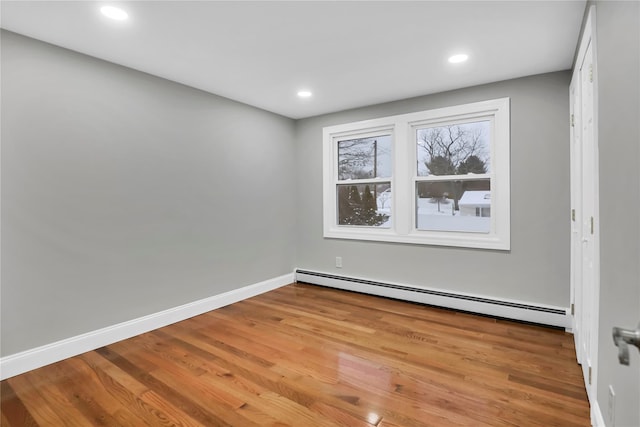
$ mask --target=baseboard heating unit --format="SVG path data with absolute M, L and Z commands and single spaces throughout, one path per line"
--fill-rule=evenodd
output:
M 306 270 L 296 269 L 296 281 L 301 282 L 397 299 L 482 314 L 498 317 L 570 329 L 571 321 L 568 308 L 554 306 L 534 304 L 518 301 L 494 298 L 422 287 L 412 286 L 330 274 Z

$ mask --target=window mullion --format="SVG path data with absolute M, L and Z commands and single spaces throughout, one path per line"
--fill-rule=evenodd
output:
M 383 178 L 369 178 L 359 179 L 341 180 L 337 180 L 334 182 L 338 185 L 350 185 L 373 184 L 382 184 L 389 183 L 393 180 L 389 177 Z
M 415 182 L 436 181 L 450 181 L 454 180 L 459 181 L 471 181 L 487 179 L 491 179 L 493 174 L 485 173 L 487 174 L 476 174 L 454 175 L 437 175 L 419 176 L 415 177 Z
M 399 123 L 395 130 L 394 151 L 395 155 L 394 160 L 394 170 L 392 188 L 394 196 L 394 226 L 397 234 L 402 235 L 407 235 L 411 232 L 412 216 L 411 206 L 413 205 L 412 198 L 412 180 L 414 173 L 411 164 L 411 149 L 412 145 L 410 136 L 409 128 L 406 123 Z

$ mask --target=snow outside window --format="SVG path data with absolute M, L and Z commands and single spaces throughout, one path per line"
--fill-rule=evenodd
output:
M 509 159 L 510 131 L 508 98 L 494 100 L 351 123 L 324 128 L 324 237 L 508 250 L 510 246 Z

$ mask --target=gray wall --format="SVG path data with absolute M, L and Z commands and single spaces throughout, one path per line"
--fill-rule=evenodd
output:
M 605 421 L 609 424 L 608 386 L 612 384 L 616 392 L 615 426 L 640 426 L 640 353 L 634 348 L 630 348 L 631 364 L 627 367 L 619 365 L 611 336 L 612 327 L 636 328 L 640 319 L 640 171 L 640 38 L 640 2 L 596 2 L 596 48 L 598 96 L 598 117 L 600 220 L 600 298 L 597 399 Z
M 530 77 L 421 97 L 297 121 L 297 207 L 298 215 L 297 266 L 301 268 L 479 294 L 563 306 L 569 306 L 570 225 L 569 210 L 569 103 L 568 86 L 571 74 L 567 71 Z M 511 252 L 355 241 L 323 238 L 322 205 L 322 127 L 331 125 L 491 99 L 511 97 Z M 335 256 L 342 256 L 344 266 L 341 270 L 335 267 Z
M 3 31 L 2 36 L 2 166 L 2 297 L 1 314 L 2 356 L 25 350 L 292 272 L 294 267 L 295 221 L 293 173 L 295 124 L 292 120 L 145 74 Z

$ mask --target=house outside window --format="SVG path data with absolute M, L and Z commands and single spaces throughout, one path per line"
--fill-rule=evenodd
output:
M 323 151 L 324 185 L 324 237 L 338 238 L 509 250 L 510 245 L 509 122 L 509 98 L 499 99 L 328 127 L 324 129 Z

